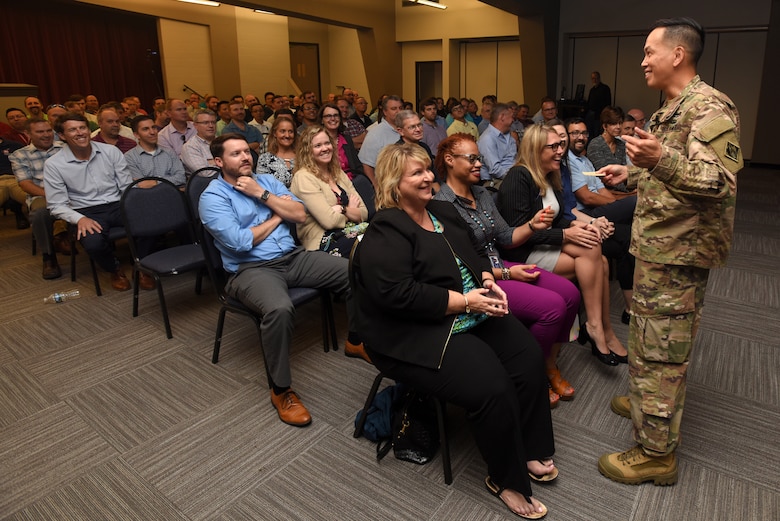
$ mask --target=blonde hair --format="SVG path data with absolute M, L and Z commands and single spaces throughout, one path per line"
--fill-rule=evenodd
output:
M 291 146 L 293 150 L 297 149 L 298 138 L 294 122 L 288 118 L 275 118 L 268 136 L 268 141 L 266 150 L 273 155 L 278 154 L 279 145 L 275 134 L 279 126 L 284 122 L 289 123 L 292 128 L 294 138 Z
M 550 126 L 541 124 L 536 124 L 527 128 L 523 136 L 516 166 L 522 166 L 529 170 L 535 183 L 539 189 L 542 196 L 544 196 L 549 183 L 553 190 L 558 191 L 562 190 L 562 184 L 560 170 L 554 171 L 548 176 L 549 172 L 545 172 L 541 165 L 541 156 L 547 143 L 548 137 L 550 133 L 554 134 L 558 137 L 558 133 Z
M 312 125 L 306 127 L 300 135 L 298 146 L 296 152 L 296 171 L 305 168 L 327 183 L 330 179 L 321 173 L 319 165 L 316 162 L 313 155 L 312 142 L 315 137 L 323 132 L 333 146 L 333 151 L 327 174 L 334 180 L 338 179 L 341 171 L 338 154 L 338 144 L 334 142 L 324 127 L 317 125 Z
M 378 186 L 376 194 L 376 209 L 391 208 L 398 208 L 400 197 L 398 187 L 406 166 L 410 160 L 416 160 L 423 164 L 426 168 L 430 168 L 430 159 L 426 151 L 418 145 L 407 143 L 400 144 L 396 143 L 386 146 L 380 151 L 375 168 L 375 175 Z

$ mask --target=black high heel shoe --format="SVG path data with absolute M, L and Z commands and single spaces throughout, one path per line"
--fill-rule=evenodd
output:
M 607 354 L 601 353 L 598 349 L 594 341 L 590 336 L 587 330 L 587 325 L 583 324 L 580 330 L 577 340 L 580 344 L 590 343 L 593 356 L 596 356 L 599 361 L 609 366 L 617 366 L 619 363 L 617 356 L 611 351 Z

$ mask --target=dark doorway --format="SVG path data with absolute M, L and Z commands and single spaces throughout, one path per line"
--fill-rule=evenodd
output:
M 291 75 L 293 80 L 303 92 L 310 90 L 316 93 L 318 99 L 322 100 L 320 80 L 319 53 L 319 45 L 310 43 L 296 43 L 290 42 L 290 63 Z
M 426 62 L 416 62 L 416 92 L 415 109 L 419 110 L 419 106 L 420 102 L 430 97 L 434 97 L 441 96 L 443 91 L 442 82 L 442 61 L 428 61 Z

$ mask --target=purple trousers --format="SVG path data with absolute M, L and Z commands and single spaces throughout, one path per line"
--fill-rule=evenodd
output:
M 540 345 L 545 357 L 549 356 L 552 344 L 559 342 L 568 342 L 570 330 L 580 306 L 580 292 L 572 282 L 565 278 L 550 272 L 537 268 L 531 272 L 539 272 L 538 280 L 530 283 L 513 280 L 496 280 L 507 296 L 510 312 L 526 326 Z M 519 263 L 504 261 L 506 268 Z

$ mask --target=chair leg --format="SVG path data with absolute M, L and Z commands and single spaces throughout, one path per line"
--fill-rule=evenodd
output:
M 37 242 L 34 234 L 32 234 L 32 256 L 35 256 L 37 253 Z
M 163 290 L 160 277 L 155 275 L 154 277 L 157 289 L 158 296 L 163 317 L 166 333 L 167 338 L 170 339 L 172 338 L 172 333 Z
M 330 349 L 329 340 L 329 316 L 327 308 L 330 302 L 329 293 L 326 291 L 321 291 L 321 321 L 323 345 L 324 351 L 328 353 Z M 336 350 L 336 346 L 334 344 L 334 350 Z
M 196 294 L 199 295 L 201 294 L 202 284 L 204 269 L 200 269 L 197 274 L 195 290 Z
M 94 283 L 97 296 L 102 296 L 102 293 L 98 275 L 96 266 L 94 261 L 90 256 L 90 264 Z
M 367 412 L 373 402 L 379 387 L 384 377 L 383 373 L 380 372 L 375 378 L 361 413 L 359 421 L 355 428 L 353 435 L 354 438 L 358 438 L 362 435 L 365 422 L 367 418 Z
M 330 293 L 327 293 L 327 297 L 325 301 L 325 308 L 327 316 L 327 321 L 328 327 L 330 331 L 330 339 L 332 348 L 334 351 L 338 351 L 338 344 L 337 331 L 335 323 L 335 318 L 332 299 Z
M 132 277 L 133 281 L 133 296 L 132 317 L 138 317 L 139 297 L 140 288 L 139 285 L 139 270 L 133 269 Z
M 218 363 L 219 355 L 221 344 L 223 330 L 227 308 L 222 306 L 220 310 L 216 332 L 213 352 L 212 359 L 212 363 L 214 364 Z
M 453 482 L 448 440 L 447 436 L 446 421 L 446 402 L 437 398 L 433 398 L 435 406 L 440 436 L 440 443 L 442 462 L 445 484 L 449 485 Z

